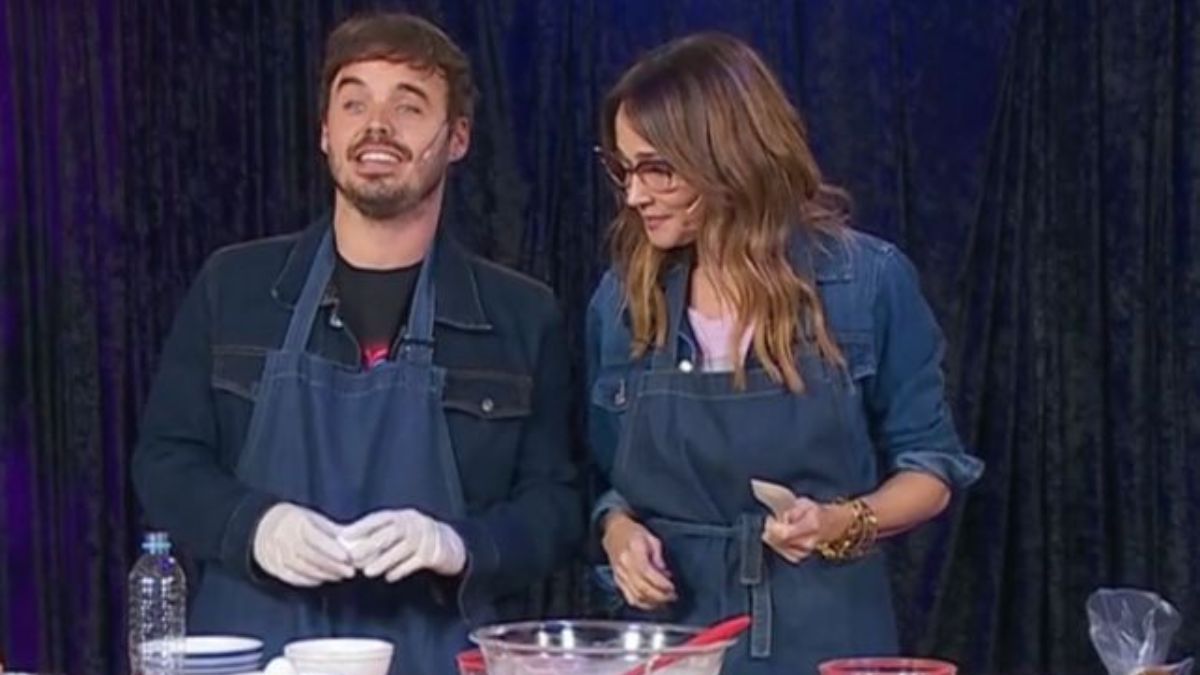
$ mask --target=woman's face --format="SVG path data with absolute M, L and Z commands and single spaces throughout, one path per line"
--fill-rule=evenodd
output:
M 626 204 L 640 215 L 647 237 L 657 249 L 670 249 L 691 244 L 695 239 L 699 220 L 701 199 L 699 193 L 689 185 L 659 153 L 654 147 L 634 130 L 622 105 L 615 118 L 615 137 L 617 156 L 607 158 L 606 164 L 613 180 L 623 189 Z

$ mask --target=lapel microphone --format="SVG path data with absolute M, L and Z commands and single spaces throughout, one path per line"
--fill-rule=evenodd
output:
M 414 159 L 414 163 L 422 163 L 427 160 L 434 148 L 434 144 L 437 143 L 444 130 L 448 129 L 448 121 L 444 121 L 438 128 L 435 134 L 425 146 L 422 152 Z

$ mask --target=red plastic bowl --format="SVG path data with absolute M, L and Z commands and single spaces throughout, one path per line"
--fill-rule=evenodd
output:
M 956 675 L 957 669 L 953 663 L 930 659 L 887 657 L 860 658 L 838 659 L 822 663 L 818 666 L 820 675 Z
M 459 675 L 487 675 L 486 664 L 481 650 L 476 649 L 464 652 L 458 654 L 456 659 L 458 668 Z

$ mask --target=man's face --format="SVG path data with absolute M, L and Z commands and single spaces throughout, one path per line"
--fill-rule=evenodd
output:
M 406 213 L 433 195 L 445 178 L 448 165 L 464 156 L 469 145 L 470 124 L 466 118 L 447 119 L 448 82 L 438 70 L 414 68 L 405 63 L 382 60 L 368 60 L 349 64 L 339 71 L 331 84 L 329 103 L 322 126 L 321 149 L 326 155 L 338 193 L 362 213 L 372 219 L 387 219 Z

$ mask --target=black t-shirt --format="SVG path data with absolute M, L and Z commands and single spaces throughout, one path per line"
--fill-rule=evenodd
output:
M 360 269 L 353 266 L 338 255 L 333 279 L 339 300 L 338 314 L 357 341 L 361 349 L 363 366 L 370 367 L 387 358 L 402 326 L 407 322 L 411 301 L 421 267 L 421 262 L 409 267 L 387 270 Z

